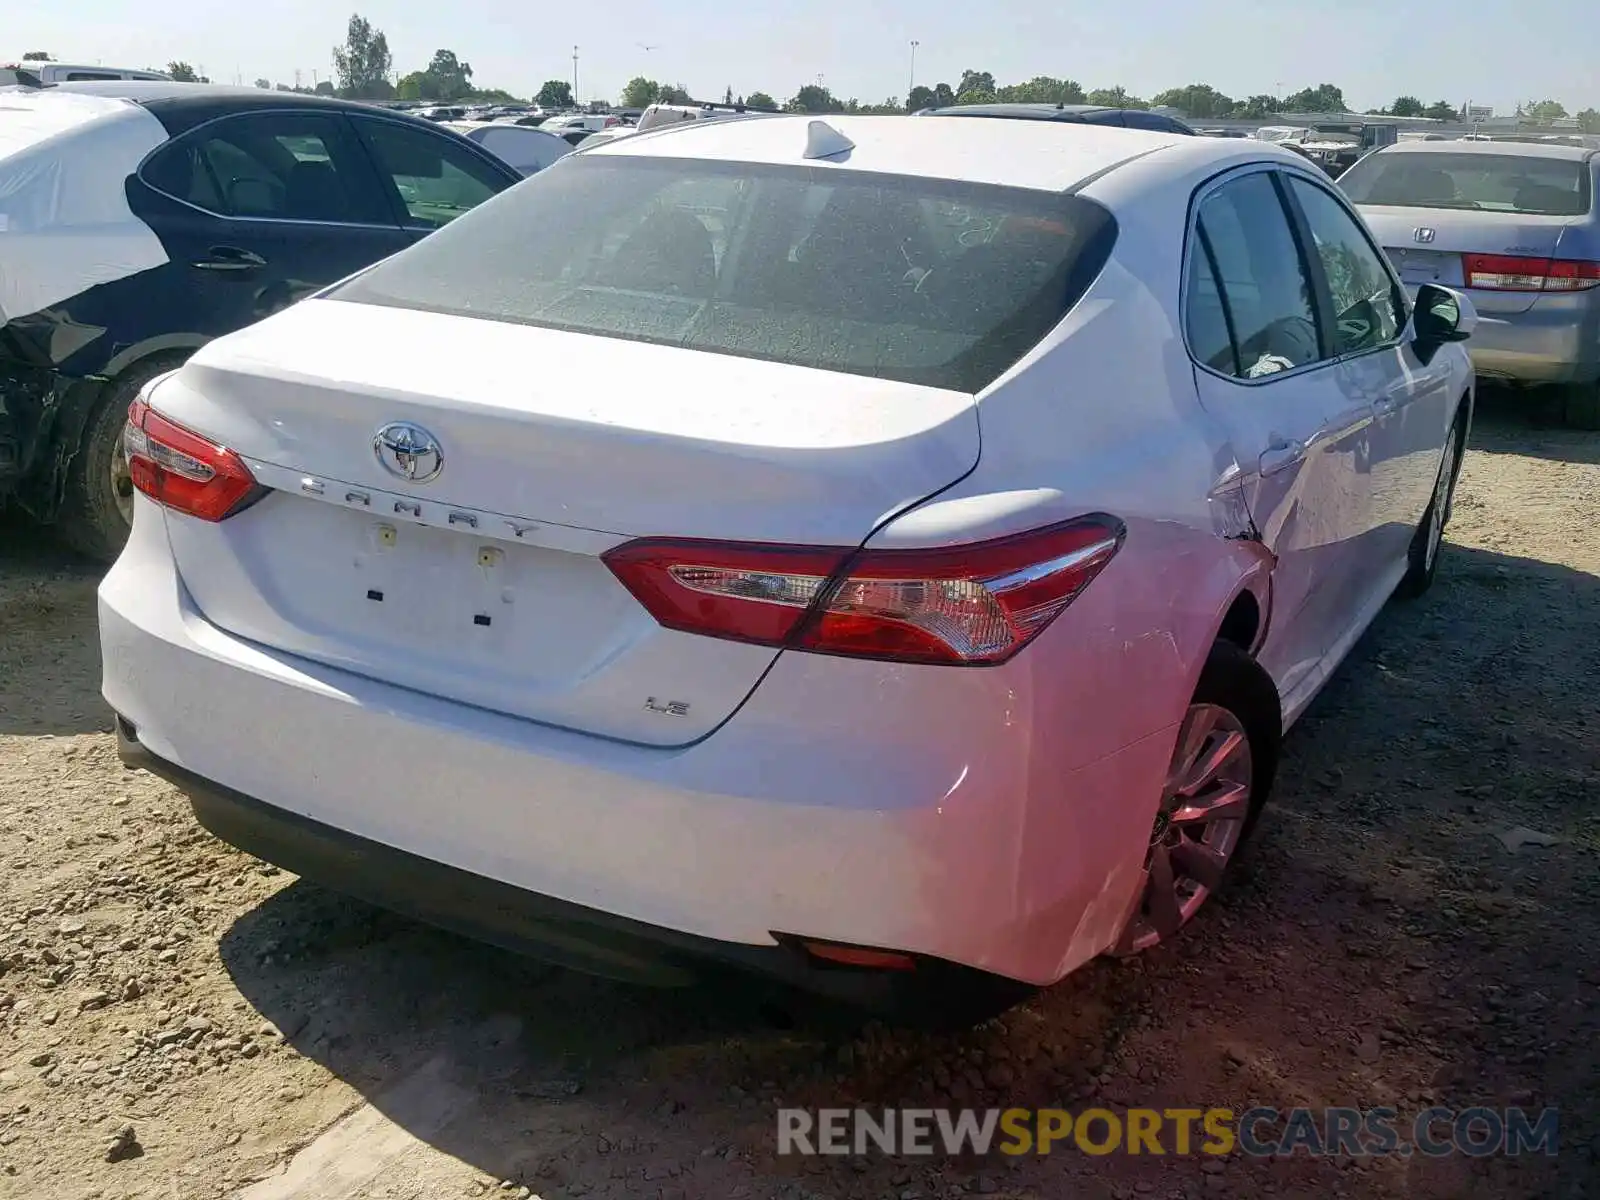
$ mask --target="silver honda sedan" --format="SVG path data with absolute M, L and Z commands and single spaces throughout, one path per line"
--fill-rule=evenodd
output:
M 1480 317 L 1469 349 L 1479 375 L 1521 383 L 1562 385 L 1564 411 L 1569 423 L 1600 429 L 1600 217 L 1596 205 L 1600 151 L 1562 144 L 1458 141 L 1399 143 L 1367 156 L 1342 175 L 1338 183 L 1363 214 L 1411 290 L 1424 283 L 1466 289 Z

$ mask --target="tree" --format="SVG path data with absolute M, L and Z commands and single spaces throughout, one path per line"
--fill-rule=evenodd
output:
M 1518 114 L 1538 123 L 1544 123 L 1569 116 L 1566 108 L 1557 101 L 1548 99 L 1539 102 L 1530 101 L 1518 107 Z
M 1600 134 L 1600 110 L 1590 107 L 1578 113 L 1577 117 L 1584 132 L 1595 134 Z
M 338 93 L 346 97 L 371 99 L 386 98 L 393 95 L 393 88 L 389 81 L 392 59 L 385 35 L 358 14 L 352 14 L 348 22 L 345 44 L 333 48 L 333 61 L 338 81 Z
M 551 79 L 545 82 L 535 97 L 537 104 L 546 107 L 566 108 L 574 106 L 571 82 L 564 80 Z
M 313 94 L 325 96 L 333 96 L 337 93 L 334 84 L 329 80 L 319 80 L 312 90 Z
M 946 107 L 955 103 L 956 99 L 955 93 L 948 83 L 941 82 L 935 85 L 933 92 L 933 103 L 935 107 Z
M 1076 80 L 1037 76 L 1023 83 L 1003 86 L 997 89 L 996 97 L 999 101 L 1009 103 L 1082 104 L 1086 93 Z
M 1279 110 L 1280 103 L 1277 97 L 1263 94 L 1256 94 L 1239 103 L 1235 115 L 1247 119 L 1266 119 Z
M 965 103 L 978 103 L 991 101 L 995 98 L 996 86 L 993 73 L 964 70 L 955 90 L 959 101 Z
M 778 109 L 778 104 L 772 96 L 764 92 L 758 91 L 749 94 L 745 101 L 748 107 L 773 110 Z
M 1303 113 L 1308 112 L 1343 112 L 1348 110 L 1341 89 L 1334 85 L 1325 83 L 1315 88 L 1304 89 L 1285 98 L 1282 103 L 1283 112 Z
M 734 92 L 730 84 L 726 88 L 723 103 L 730 106 L 735 103 Z
M 449 102 L 461 99 L 472 91 L 471 83 L 472 69 L 470 64 L 460 61 L 454 52 L 446 49 L 435 50 L 428 66 L 422 74 L 426 81 L 423 87 L 423 96 Z
M 841 111 L 842 106 L 827 88 L 814 84 L 801 87 L 790 100 L 787 107 L 792 113 L 828 113 Z
M 22 54 L 22 61 L 51 61 L 51 55 L 47 52 L 43 51 L 30 51 Z
M 1162 92 L 1152 98 L 1152 105 L 1174 107 L 1194 119 L 1213 119 L 1231 116 L 1237 106 L 1236 102 L 1208 85 L 1196 83 Z
M 426 90 L 429 85 L 429 80 L 424 72 L 416 71 L 401 77 L 396 86 L 396 97 L 402 100 L 415 101 L 427 98 Z
M 634 77 L 625 87 L 621 95 L 621 103 L 624 108 L 644 108 L 658 101 L 660 93 L 660 84 L 653 80 L 642 77 Z
M 1421 115 L 1431 119 L 1445 121 L 1453 121 L 1459 119 L 1463 116 L 1451 102 L 1442 100 L 1429 105 Z
M 935 102 L 933 90 L 923 85 L 919 85 L 911 89 L 907 99 L 906 110 L 913 113 L 933 106 Z
M 1088 104 L 1122 108 L 1143 109 L 1150 107 L 1147 102 L 1126 92 L 1121 86 L 1107 89 L 1096 89 L 1088 93 L 1086 100 Z
M 272 90 L 272 85 L 271 81 L 265 78 L 257 78 L 254 83 L 255 88 L 266 90 Z
M 659 102 L 671 104 L 687 104 L 692 103 L 692 98 L 685 87 L 680 83 L 675 85 L 661 85 L 659 95 Z
M 173 81 L 192 83 L 202 81 L 192 66 L 184 61 L 174 61 L 167 64 L 166 72 Z
M 1401 95 L 1394 100 L 1387 111 L 1391 115 L 1403 117 L 1414 117 L 1421 116 L 1425 110 L 1423 103 L 1416 97 L 1408 95 Z

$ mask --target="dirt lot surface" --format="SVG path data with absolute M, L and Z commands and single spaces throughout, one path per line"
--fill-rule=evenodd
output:
M 1387 610 L 1290 739 L 1274 803 L 1232 889 L 1174 945 L 1129 963 L 1099 962 L 998 1022 L 954 1038 L 918 1035 L 779 1009 L 754 985 L 657 994 L 551 971 L 366 908 L 264 866 L 201 833 L 173 789 L 118 764 L 98 690 L 93 573 L 12 522 L 0 526 L 0 1196 L 26 1197 L 277 1198 L 504 1196 L 938 1199 L 971 1193 L 1010 1197 L 1600 1197 L 1600 853 L 1600 435 L 1538 430 L 1505 413 L 1479 418 L 1438 583 L 1424 601 Z M 1560 1106 L 1559 1156 L 1356 1160 L 1056 1155 L 990 1161 L 780 1158 L 774 1152 L 778 1102 L 803 1105 L 1325 1106 Z M 1560 840 L 1510 852 L 1500 838 L 1520 826 Z

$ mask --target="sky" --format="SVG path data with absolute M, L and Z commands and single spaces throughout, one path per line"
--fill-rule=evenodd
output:
M 915 82 L 956 82 L 964 68 L 991 72 L 1001 84 L 1041 75 L 1074 78 L 1086 88 L 1121 85 L 1141 97 L 1188 83 L 1208 83 L 1228 95 L 1283 94 L 1325 82 L 1336 83 L 1356 110 L 1386 106 L 1398 95 L 1488 105 L 1506 114 L 1521 100 L 1556 98 L 1573 111 L 1600 104 L 1600 29 L 1591 0 L 1462 0 L 1446 5 L 1434 0 L 1211 0 L 1203 6 L 1148 0 L 815 0 L 778 6 L 745 0 L 605 0 L 593 6 L 557 0 L 351 0 L 360 13 L 385 33 L 399 73 L 423 68 L 436 49 L 448 48 L 474 67 L 474 83 L 528 96 L 547 78 L 571 79 L 577 44 L 579 97 L 613 99 L 634 75 L 682 84 L 699 100 L 761 90 L 781 100 L 818 78 L 837 96 L 873 102 L 907 95 L 915 39 Z M 318 0 L 280 0 L 254 7 L 232 0 L 6 0 L 0 60 L 35 49 L 59 59 L 139 68 L 187 60 L 217 82 L 327 78 L 349 14 Z

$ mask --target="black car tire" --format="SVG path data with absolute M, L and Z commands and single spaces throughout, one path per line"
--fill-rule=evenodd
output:
M 1395 592 L 1396 597 L 1403 600 L 1416 599 L 1428 591 L 1434 580 L 1443 543 L 1443 535 L 1452 511 L 1455 486 L 1459 475 L 1465 450 L 1465 416 L 1458 414 L 1446 444 L 1452 451 L 1447 461 L 1441 461 L 1441 474 L 1432 497 L 1414 534 L 1408 553 L 1408 568 Z M 1443 508 L 1436 530 L 1434 526 L 1435 510 L 1443 499 Z M 1450 473 L 1447 480 L 1442 474 L 1447 468 Z
M 85 421 L 77 452 L 72 457 L 57 523 L 59 536 L 67 545 L 85 556 L 108 565 L 114 561 L 128 538 L 130 527 L 120 507 L 112 479 L 112 463 L 125 427 L 128 408 L 146 382 L 182 364 L 182 357 L 163 355 L 136 362 L 108 384 Z
M 1600 430 L 1600 380 L 1583 384 L 1570 384 L 1562 387 L 1561 406 L 1561 422 L 1570 428 L 1589 431 Z

